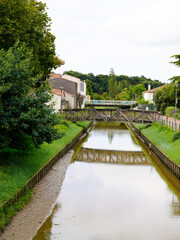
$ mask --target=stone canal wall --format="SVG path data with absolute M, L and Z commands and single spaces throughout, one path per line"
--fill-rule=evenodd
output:
M 133 124 L 129 123 L 127 123 L 127 125 L 135 136 L 140 142 L 144 142 L 149 148 L 152 152 L 153 151 L 156 155 L 161 161 L 176 177 L 180 178 L 180 165 L 174 162 L 170 159 L 154 144 L 146 137 L 144 136 L 140 130 L 136 128 Z
M 94 124 L 92 121 L 89 126 L 83 129 L 82 130 L 71 142 L 67 145 L 56 155 L 43 167 L 34 175 L 20 191 L 11 199 L 6 202 L 6 203 L 1 207 L 5 209 L 7 207 L 14 204 L 24 193 L 27 188 L 31 189 L 43 178 L 57 161 L 67 153 L 84 134 L 90 131 Z

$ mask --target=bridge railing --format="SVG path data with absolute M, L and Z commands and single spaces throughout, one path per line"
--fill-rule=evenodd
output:
M 90 100 L 88 101 L 87 99 L 85 103 L 88 105 L 127 105 L 129 106 L 137 104 L 137 101 L 128 101 L 112 100 Z
M 143 123 L 150 124 L 154 122 L 159 120 L 160 116 L 160 113 L 155 111 L 135 110 L 111 108 L 97 109 L 92 108 L 94 109 L 69 109 L 61 110 L 62 115 L 68 120 L 76 122 L 77 121 L 96 121 L 117 122 L 128 122 Z

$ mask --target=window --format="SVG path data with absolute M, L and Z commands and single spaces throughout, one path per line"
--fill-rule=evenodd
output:
M 84 92 L 84 83 L 80 83 L 80 91 L 83 92 Z

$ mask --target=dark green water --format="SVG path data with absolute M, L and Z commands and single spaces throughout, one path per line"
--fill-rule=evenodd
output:
M 123 125 L 114 127 L 104 127 L 100 126 L 91 131 L 87 140 L 83 143 L 82 147 L 68 168 L 61 192 L 60 193 L 52 213 L 39 230 L 34 238 L 36 240 L 54 239 L 59 240 L 117 240 L 121 239 L 146 240 L 173 240 L 180 239 L 180 206 L 179 181 L 166 171 L 166 175 L 163 174 L 155 164 L 156 159 L 152 160 L 145 155 L 139 145 L 135 142 L 128 129 Z

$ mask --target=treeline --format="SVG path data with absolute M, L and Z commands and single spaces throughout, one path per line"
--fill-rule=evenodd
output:
M 115 74 L 113 69 L 112 68 L 109 75 L 99 74 L 100 75 L 95 75 L 92 73 L 84 74 L 79 72 L 73 71 L 65 71 L 64 74 L 68 74 L 79 78 L 86 81 L 87 89 L 87 94 L 91 95 L 92 98 L 101 99 L 131 99 L 140 98 L 141 96 L 142 91 L 146 91 L 148 87 L 148 83 L 151 83 L 151 88 L 155 88 L 160 86 L 164 84 L 158 80 L 153 80 L 144 76 L 138 77 L 138 76 L 116 75 Z M 112 78 L 114 79 L 112 82 Z M 134 87 L 138 85 L 138 87 Z

